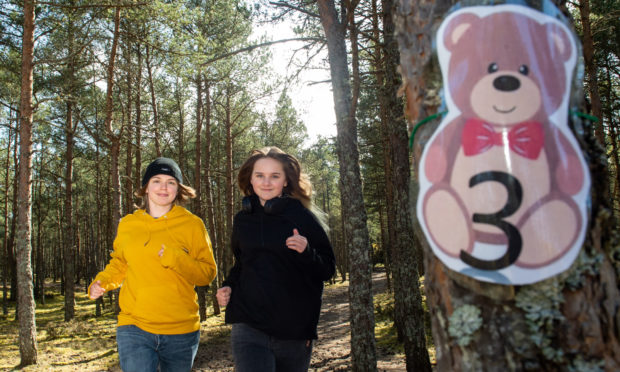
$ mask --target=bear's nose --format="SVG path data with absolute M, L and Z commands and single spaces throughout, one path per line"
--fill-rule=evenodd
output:
M 508 75 L 503 75 L 498 77 L 493 81 L 493 85 L 497 90 L 504 91 L 508 92 L 517 90 L 520 86 L 520 81 L 516 77 Z

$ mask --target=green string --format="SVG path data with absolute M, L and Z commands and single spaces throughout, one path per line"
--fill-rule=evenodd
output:
M 409 148 L 412 149 L 413 147 L 414 138 L 417 131 L 420 126 L 434 119 L 447 113 L 449 111 L 443 111 L 429 116 L 417 123 L 414 127 L 410 136 L 409 143 Z
M 571 111 L 571 114 L 575 115 L 579 117 L 584 118 L 592 122 L 598 122 L 599 120 L 597 117 L 584 113 L 577 111 Z

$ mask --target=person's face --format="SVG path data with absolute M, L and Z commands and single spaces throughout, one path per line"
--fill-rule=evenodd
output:
M 177 195 L 178 187 L 178 183 L 174 177 L 166 175 L 160 174 L 152 177 L 150 179 L 147 186 L 146 193 L 148 197 L 150 207 L 156 206 L 161 207 L 169 207 L 174 201 Z
M 250 181 L 254 191 L 259 198 L 261 205 L 264 205 L 266 201 L 282 195 L 283 188 L 287 186 L 286 177 L 282 163 L 272 158 L 261 158 L 255 162 Z

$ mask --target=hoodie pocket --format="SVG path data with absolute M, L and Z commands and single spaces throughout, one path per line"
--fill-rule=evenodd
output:
M 143 288 L 138 292 L 134 309 L 133 316 L 140 321 L 151 323 L 176 323 L 190 320 L 197 311 L 197 305 L 191 299 L 185 299 L 177 285 L 163 285 L 161 286 L 152 286 Z

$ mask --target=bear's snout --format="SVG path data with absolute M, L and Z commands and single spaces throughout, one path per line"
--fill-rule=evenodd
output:
M 493 85 L 496 89 L 501 91 L 508 92 L 518 90 L 521 84 L 519 80 L 515 77 L 510 75 L 503 75 L 498 77 L 493 81 Z

